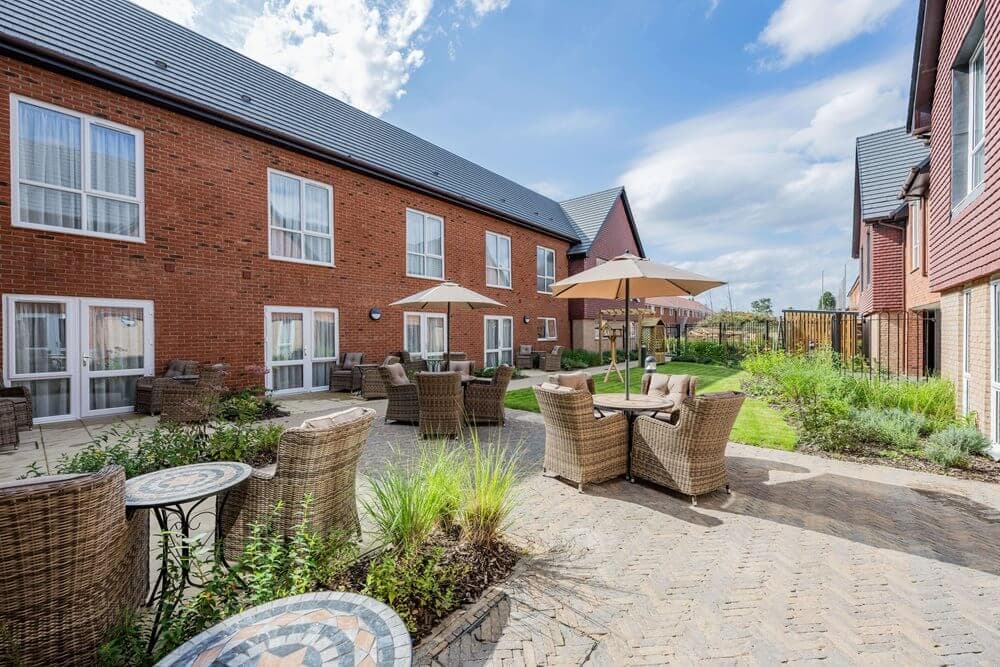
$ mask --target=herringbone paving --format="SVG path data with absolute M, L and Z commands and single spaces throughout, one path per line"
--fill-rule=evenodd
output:
M 537 474 L 525 480 L 513 532 L 533 553 L 480 609 L 467 610 L 418 647 L 419 665 L 647 664 L 764 664 L 822 662 L 827 664 L 984 665 L 1000 663 L 1000 487 L 913 472 L 731 445 L 728 456 L 733 495 L 713 494 L 692 507 L 687 500 L 655 488 L 618 481 L 589 488 L 581 496 L 573 487 Z

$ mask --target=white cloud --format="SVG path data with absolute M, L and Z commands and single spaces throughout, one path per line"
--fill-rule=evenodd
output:
M 534 122 L 529 129 L 531 133 L 541 135 L 555 135 L 576 134 L 582 132 L 589 132 L 604 129 L 610 126 L 612 119 L 611 113 L 599 110 L 584 108 L 575 108 L 543 115 Z
M 198 11 L 193 0 L 132 0 L 137 4 L 172 21 L 188 27 L 194 27 Z
M 475 14 L 480 17 L 484 16 L 489 13 L 496 11 L 501 11 L 507 8 L 510 4 L 510 0 L 456 0 L 456 6 L 463 9 L 466 5 L 470 6 Z
M 705 13 L 705 19 L 711 18 L 717 9 L 720 3 L 720 0 L 707 0 L 707 5 Z
M 648 252 L 656 258 L 730 281 L 736 303 L 744 308 L 754 297 L 771 296 L 779 304 L 816 307 L 821 269 L 839 279 L 845 262 L 849 262 L 849 232 L 852 219 L 854 137 L 900 124 L 905 110 L 906 54 L 900 54 L 886 62 L 822 80 L 797 89 L 745 101 L 661 128 L 648 139 L 645 151 L 617 181 L 625 184 Z
M 903 4 L 904 0 L 785 0 L 772 15 L 767 25 L 758 37 L 758 45 L 776 49 L 779 53 L 777 60 L 763 63 L 783 67 L 789 66 L 806 58 L 825 52 L 862 34 L 876 31 L 891 14 Z

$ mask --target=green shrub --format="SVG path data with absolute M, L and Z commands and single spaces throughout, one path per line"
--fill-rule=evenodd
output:
M 839 420 L 826 439 L 826 448 L 835 451 L 862 453 L 883 450 L 909 451 L 916 448 L 921 434 L 926 432 L 927 420 L 923 416 L 897 409 L 884 410 L 874 409 L 851 410 L 849 418 Z
M 738 367 L 741 361 L 748 352 L 748 347 L 740 343 L 722 344 L 715 341 L 693 340 L 681 341 L 673 345 L 672 352 L 672 360 L 676 361 L 720 365 L 732 367 Z
M 929 438 L 925 445 L 924 454 L 927 459 L 942 466 L 947 467 L 966 468 L 969 463 L 969 454 L 961 449 L 957 444 L 950 442 L 940 442 Z
M 231 392 L 221 401 L 218 411 L 219 418 L 232 422 L 245 423 L 263 420 L 287 414 L 280 407 L 271 397 L 264 395 L 264 390 L 260 388 L 252 388 Z
M 952 384 L 940 378 L 931 378 L 920 380 L 871 378 L 864 376 L 845 375 L 840 385 L 840 389 L 851 404 L 859 407 L 882 408 L 895 408 L 923 415 L 931 421 L 933 426 L 940 428 L 955 421 L 955 392 Z
M 562 352 L 561 361 L 561 365 L 564 370 L 572 370 L 599 366 L 609 362 L 610 358 L 610 353 L 600 353 L 583 349 L 569 349 Z M 606 354 L 608 361 L 605 361 Z
M 484 368 L 478 368 L 473 371 L 473 376 L 485 378 L 492 378 L 496 372 L 496 367 L 488 367 Z M 524 376 L 521 370 L 516 368 L 512 368 L 512 379 L 520 378 Z
M 969 455 L 980 455 L 990 447 L 990 440 L 973 426 L 953 425 L 931 435 L 928 441 L 939 446 L 956 448 Z
M 431 533 L 447 513 L 450 489 L 445 485 L 430 486 L 427 482 L 427 476 L 418 468 L 408 468 L 399 464 L 389 464 L 380 474 L 368 477 L 371 490 L 370 496 L 361 500 L 362 507 L 374 522 L 376 533 L 380 542 L 400 550 L 414 549 L 424 544 Z
M 478 546 L 488 546 L 496 543 L 507 524 L 516 500 L 513 489 L 516 481 L 517 452 L 509 453 L 496 444 L 482 446 L 477 436 L 472 436 L 472 447 L 468 463 L 468 477 L 462 492 L 460 515 L 462 538 Z
M 382 601 L 394 609 L 406 624 L 409 631 L 414 632 L 420 627 L 427 627 L 456 607 L 456 583 L 466 575 L 468 567 L 455 563 L 444 563 L 442 548 L 414 550 L 390 550 L 375 558 L 369 566 L 365 585 L 362 593 Z

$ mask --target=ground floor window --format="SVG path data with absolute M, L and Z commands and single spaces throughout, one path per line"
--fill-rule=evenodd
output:
M 549 341 L 557 339 L 556 318 L 546 317 L 540 317 L 538 320 L 538 324 L 537 339 L 540 341 Z
M 265 361 L 267 370 L 266 387 L 275 392 L 317 391 L 329 388 L 328 374 L 330 366 L 337 361 L 339 353 L 339 315 L 337 309 L 270 306 L 265 308 Z
M 970 410 L 971 362 L 970 353 L 972 290 L 964 290 L 962 296 L 962 385 L 961 389 L 962 407 L 962 414 L 968 414 Z
M 484 347 L 485 367 L 496 367 L 502 364 L 513 365 L 513 318 L 508 316 L 484 316 L 484 332 L 485 336 Z
M 414 357 L 419 359 L 442 358 L 445 350 L 445 344 L 447 317 L 440 313 L 428 313 L 406 312 L 404 316 L 404 349 Z
M 5 295 L 3 299 L 4 327 L 4 372 L 7 383 L 28 386 L 32 393 L 34 417 L 41 423 L 72 418 L 129 412 L 133 408 L 136 382 L 140 376 L 154 373 L 153 303 L 149 301 L 18 295 Z
M 991 383 L 990 394 L 991 422 L 991 433 L 994 444 L 1000 445 L 1000 280 L 995 280 L 990 284 L 991 320 Z

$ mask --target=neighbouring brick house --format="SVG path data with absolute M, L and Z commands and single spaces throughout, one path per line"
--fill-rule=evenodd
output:
M 343 351 L 363 351 L 373 361 L 402 348 L 430 356 L 443 350 L 443 312 L 406 312 L 388 303 L 448 278 L 505 303 L 502 309 L 452 314 L 452 349 L 466 351 L 480 366 L 510 361 L 518 343 L 543 347 L 570 344 L 570 303 L 550 297 L 550 283 L 566 276 L 585 243 L 603 256 L 641 249 L 631 218 L 623 227 L 617 220 L 586 236 L 564 206 L 123 0 L 20 0 L 0 3 L 0 89 L 6 94 L 0 108 L 0 280 L 4 381 L 31 385 L 40 422 L 130 410 L 136 377 L 162 370 L 171 358 L 229 363 L 232 384 L 265 384 L 276 391 L 306 391 L 326 387 L 327 367 Z
M 693 299 L 682 297 L 657 297 L 645 299 L 647 308 L 652 308 L 668 328 L 677 326 L 692 327 L 707 317 L 711 311 L 708 306 Z
M 1000 135 L 1000 112 L 995 76 L 996 64 L 989 61 L 1000 47 L 1000 0 L 920 0 L 906 129 L 915 137 L 930 143 L 929 202 L 927 209 L 927 271 L 930 289 L 939 292 L 943 325 L 941 332 L 942 374 L 957 385 L 959 410 L 977 415 L 979 428 L 1000 443 L 1000 236 L 1000 165 L 996 142 Z
M 645 256 L 642 245 L 624 188 L 618 187 L 561 202 L 561 206 L 574 226 L 580 241 L 569 249 L 569 274 L 575 274 L 627 252 L 641 257 Z M 572 346 L 592 350 L 598 350 L 597 330 L 600 310 L 612 308 L 622 308 L 622 301 L 595 299 L 576 299 L 571 301 L 569 314 L 572 325 L 571 340 Z
M 924 230 L 926 179 L 927 145 L 900 127 L 857 137 L 852 256 L 860 261 L 857 291 L 857 310 L 862 316 L 862 349 L 874 366 L 890 373 L 920 375 L 935 371 L 938 357 L 936 350 L 938 296 L 929 290 L 923 270 Z

